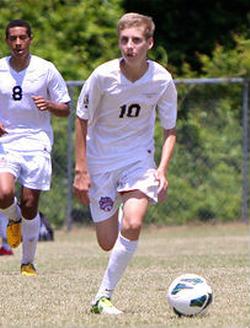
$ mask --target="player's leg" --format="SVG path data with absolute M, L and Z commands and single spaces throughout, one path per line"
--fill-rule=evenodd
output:
M 90 197 L 90 208 L 92 217 L 95 224 L 97 240 L 101 248 L 106 251 L 111 250 L 116 242 L 119 230 L 118 213 L 118 208 L 119 196 L 116 190 L 117 181 L 116 172 L 110 172 L 93 176 L 92 175 L 91 187 L 89 195 Z M 121 312 L 112 305 L 109 299 L 104 297 L 105 296 L 101 286 L 98 292 L 92 303 L 91 311 L 95 313 L 104 313 L 117 314 Z
M 103 250 L 108 251 L 113 248 L 117 241 L 117 237 L 119 232 L 118 215 L 118 209 L 112 217 L 104 221 L 95 224 L 96 228 L 96 233 L 98 242 L 100 246 Z M 107 314 L 116 315 L 123 312 L 119 310 L 111 303 L 111 297 L 110 292 L 107 288 L 106 284 L 108 271 L 107 273 L 107 269 L 104 274 L 102 282 L 96 295 L 92 302 L 91 313 L 103 313 Z
M 110 256 L 108 266 L 104 276 L 101 288 L 103 290 L 107 290 L 110 298 L 117 284 L 121 278 L 133 255 L 137 247 L 139 237 L 144 218 L 150 201 L 157 202 L 157 193 L 158 183 L 155 177 L 154 163 L 151 160 L 143 162 L 138 162 L 133 165 L 129 166 L 123 170 L 119 180 L 118 189 L 122 199 L 123 208 L 121 222 L 121 230 L 119 234 Z
M 123 207 L 122 227 L 121 232 L 122 236 L 127 239 L 132 241 L 137 239 L 138 241 L 143 221 L 148 208 L 149 203 L 149 199 L 144 193 L 139 190 L 135 190 L 133 191 L 122 193 Z
M 139 237 L 143 221 L 150 201 L 157 202 L 157 196 L 158 182 L 155 177 L 155 171 L 153 162 L 149 157 L 149 161 L 138 162 L 123 169 L 119 178 L 117 189 L 120 193 L 122 198 L 123 208 L 121 221 L 121 231 L 118 235 L 116 242 L 111 252 L 107 268 L 104 274 L 103 279 L 95 300 L 98 306 L 98 298 L 104 297 L 109 301 L 117 284 L 121 278 L 133 255 L 137 247 Z
M 98 174 L 91 177 L 91 188 L 89 193 L 90 201 L 90 205 L 91 215 L 96 227 L 96 235 L 99 245 L 103 250 L 108 251 L 112 249 L 116 241 L 118 233 L 119 228 L 118 215 L 118 206 L 119 202 L 118 198 L 119 196 L 116 190 L 117 182 L 116 172 L 107 172 L 109 173 Z
M 98 305 L 98 300 L 102 299 L 106 299 L 110 300 L 114 290 L 121 278 L 133 256 L 133 255 L 136 250 L 143 220 L 148 207 L 148 197 L 138 190 L 123 193 L 123 216 L 122 231 L 118 233 L 118 236 L 115 243 L 109 258 L 109 260 L 101 285 L 95 298 L 94 303 Z M 114 310 L 112 314 L 117 314 L 122 313 L 118 310 Z M 116 223 L 118 221 L 116 215 Z M 109 309 L 111 311 L 110 306 Z
M 40 220 L 39 209 L 39 201 L 41 190 L 49 190 L 51 178 L 51 162 L 49 153 L 45 152 L 38 152 L 31 155 L 23 156 L 23 167 L 22 174 L 19 178 L 20 184 L 22 185 L 21 194 L 22 224 L 23 246 L 22 248 L 23 252 L 21 262 L 21 274 L 29 276 L 36 275 L 36 271 L 34 266 L 34 262 L 38 239 L 39 239 Z
M 104 221 L 99 222 L 95 223 L 96 229 L 96 234 L 98 242 L 100 246 L 103 250 L 108 251 L 112 249 L 116 244 L 119 231 L 118 216 L 118 209 L 112 216 L 112 217 Z M 104 274 L 102 282 L 96 295 L 92 302 L 91 312 L 100 314 L 101 313 L 115 315 L 122 313 L 122 311 L 118 310 L 111 302 L 111 293 L 108 289 L 107 284 L 107 279 L 109 264 Z
M 38 190 L 33 190 L 22 186 L 21 198 L 22 220 L 22 236 L 23 240 L 22 247 L 21 272 L 24 275 L 36 275 L 36 271 L 34 267 L 34 262 L 36 249 L 39 236 L 40 222 L 40 218 L 38 210 L 40 191 Z
M 0 172 L 0 208 L 2 209 L 0 210 L 9 208 L 14 202 L 15 194 L 15 177 L 12 173 L 8 172 Z
M 15 177 L 12 173 L 6 172 L 0 172 L 0 210 L 2 214 L 8 218 L 9 222 L 7 228 L 7 239 L 10 246 L 14 248 L 19 246 L 22 240 L 21 233 L 21 226 L 20 209 L 17 203 L 15 196 Z
M 118 234 L 119 229 L 118 216 L 118 210 L 117 210 L 112 217 L 104 221 L 99 222 L 95 223 L 96 233 L 97 240 L 99 245 L 103 250 L 108 251 L 112 249 L 116 241 Z

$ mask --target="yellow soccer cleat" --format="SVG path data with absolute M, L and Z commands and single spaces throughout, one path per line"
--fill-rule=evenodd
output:
M 11 248 L 17 248 L 20 244 L 22 242 L 21 225 L 21 219 L 18 221 L 9 220 L 9 223 L 8 223 L 6 232 L 7 236 L 7 241 Z
M 37 272 L 33 264 L 32 263 L 28 263 L 26 264 L 22 264 L 21 267 L 21 274 L 24 276 L 37 276 Z

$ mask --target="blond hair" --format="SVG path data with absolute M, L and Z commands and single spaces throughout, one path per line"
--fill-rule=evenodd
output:
M 118 34 L 124 29 L 132 27 L 145 26 L 145 30 L 144 34 L 146 38 L 148 38 L 153 37 L 155 29 L 155 25 L 152 18 L 149 16 L 142 15 L 137 13 L 127 13 L 122 16 L 118 22 L 117 26 L 117 30 Z

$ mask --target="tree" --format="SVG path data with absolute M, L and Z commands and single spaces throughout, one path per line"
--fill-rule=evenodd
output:
M 17 18 L 22 18 L 30 22 L 33 28 L 34 38 L 32 48 L 32 52 L 54 62 L 66 80 L 84 80 L 95 67 L 102 62 L 111 59 L 118 54 L 116 37 L 116 22 L 122 12 L 120 4 L 121 0 L 87 0 L 83 1 L 77 0 L 53 0 L 43 1 L 37 0 L 15 1 L 15 7 L 12 0 L 0 0 L 1 13 L 0 20 L 0 30 L 4 29 L 9 20 Z M 8 53 L 6 46 L 2 42 L 0 45 L 0 57 Z
M 210 56 L 204 54 L 200 54 L 198 58 L 199 58 L 201 65 L 203 73 L 207 76 L 221 77 L 222 76 L 241 76 L 250 77 L 250 39 L 245 38 L 243 35 L 234 35 L 235 47 L 229 50 L 224 47 L 220 45 L 217 45 Z
M 197 54 L 207 54 L 209 57 L 218 43 L 228 49 L 234 48 L 235 44 L 234 34 L 240 34 L 245 33 L 249 39 L 250 34 L 249 30 L 250 2 L 246 0 L 231 1 L 225 0 L 211 0 L 206 2 L 198 0 L 189 1 L 185 0 L 124 0 L 123 4 L 125 11 L 135 11 L 152 16 L 156 24 L 156 35 L 155 33 L 156 44 L 166 50 L 169 59 L 168 65 L 174 66 L 178 74 L 182 74 L 183 63 L 187 63 L 191 66 L 191 70 L 200 71 L 201 66 Z

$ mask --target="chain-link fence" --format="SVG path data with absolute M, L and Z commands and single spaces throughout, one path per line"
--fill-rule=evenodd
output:
M 175 81 L 178 91 L 178 108 L 177 143 L 174 156 L 170 166 L 169 177 L 170 185 L 167 201 L 150 208 L 146 221 L 150 223 L 179 224 L 195 220 L 205 221 L 212 220 L 226 221 L 231 220 L 237 220 L 248 221 L 249 188 L 249 118 L 249 80 L 240 78 L 219 78 L 215 79 L 184 79 Z M 74 222 L 90 222 L 90 212 L 74 199 L 72 188 L 74 165 L 74 127 L 76 103 L 83 81 L 69 81 L 68 86 L 72 100 L 72 113 L 68 121 L 54 119 L 55 142 L 53 153 L 53 181 L 51 191 L 42 195 L 41 207 L 52 222 L 58 225 L 65 224 L 69 230 Z M 157 122 L 156 135 L 156 161 L 160 160 L 161 130 Z

